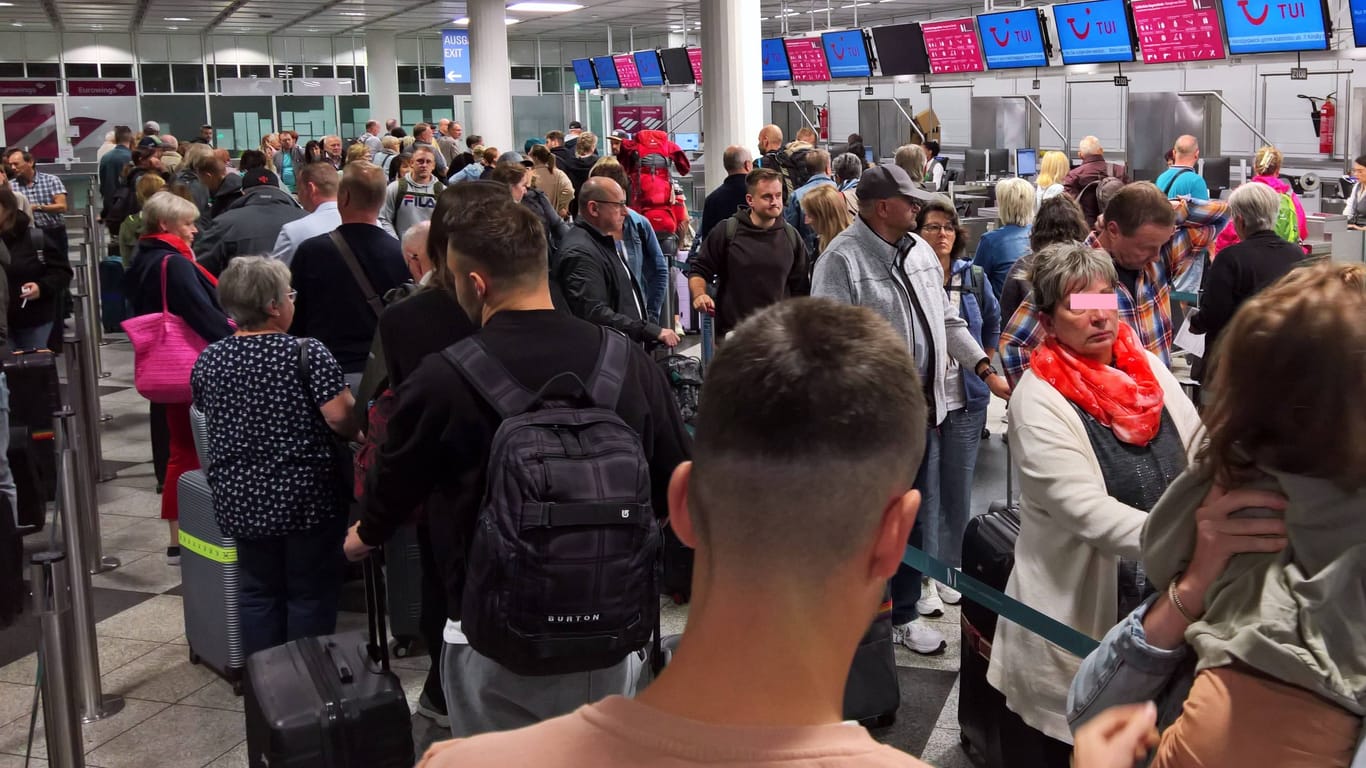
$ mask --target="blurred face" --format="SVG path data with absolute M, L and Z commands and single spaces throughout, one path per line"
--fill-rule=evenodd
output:
M 1366 167 L 1360 164 L 1354 163 L 1351 175 L 1360 183 L 1366 182 Z
M 1113 222 L 1106 222 L 1104 232 L 1106 236 L 1104 245 L 1118 266 L 1131 270 L 1141 270 L 1158 260 L 1162 248 L 1175 232 L 1175 226 L 1164 226 L 1150 223 L 1142 225 L 1131 235 L 1126 236 L 1121 233 L 1118 225 Z
M 339 137 L 328 137 L 324 143 L 324 148 L 327 153 L 334 157 L 340 156 L 342 149 L 342 143 Z
M 214 132 L 212 128 L 201 128 L 200 135 L 201 138 L 207 141 L 212 141 L 214 137 Z
M 430 152 L 419 152 L 414 154 L 412 161 L 412 173 L 414 181 L 421 183 L 425 183 L 431 179 L 435 166 L 435 161 Z
M 531 175 L 528 173 L 523 175 L 517 183 L 511 186 L 511 191 L 514 201 L 520 203 L 523 199 L 528 189 L 528 183 Z
M 782 189 L 782 181 L 777 178 L 757 184 L 752 193 L 747 193 L 746 201 L 756 216 L 763 220 L 771 221 L 780 218 L 783 212 Z
M 1113 350 L 1119 319 L 1117 310 L 1072 310 L 1073 297 L 1076 293 L 1095 294 L 1114 294 L 1114 285 L 1103 279 L 1097 278 L 1088 285 L 1076 287 L 1075 293 L 1070 293 L 1061 299 L 1051 315 L 1044 314 L 1040 315 L 1045 332 L 1078 355 L 1104 365 L 1109 365 L 1113 358 Z
M 399 161 L 399 170 L 398 172 L 400 176 L 410 173 L 413 167 L 411 158 L 406 158 Z
M 457 141 L 463 137 L 463 127 L 458 123 L 452 123 L 449 127 L 449 136 Z
M 920 209 L 920 205 L 909 198 L 898 195 L 878 202 L 875 211 L 876 217 L 881 219 L 886 227 L 896 232 L 911 232 L 915 230 L 916 224 L 916 219 Z
M 165 231 L 169 234 L 174 235 L 185 241 L 186 245 L 191 245 L 197 232 L 196 219 L 192 217 L 166 225 Z
M 919 234 L 929 243 L 941 260 L 949 259 L 956 241 L 956 229 L 950 217 L 945 213 L 938 211 L 933 211 L 926 215 L 924 224 L 920 227 Z
M 15 152 L 8 155 L 6 164 L 11 177 L 21 177 L 27 179 L 33 168 L 33 163 L 24 160 L 24 155 L 20 152 Z
M 283 150 L 291 150 L 295 145 L 295 138 L 289 134 L 282 134 L 280 137 L 280 143 Z

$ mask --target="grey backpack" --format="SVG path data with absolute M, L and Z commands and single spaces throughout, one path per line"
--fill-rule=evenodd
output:
M 503 419 L 492 441 L 485 492 L 468 552 L 462 607 L 462 629 L 474 649 L 519 675 L 550 675 L 601 669 L 614 665 L 656 638 L 659 614 L 657 566 L 661 550 L 661 533 L 652 507 L 649 468 L 640 437 L 615 411 L 628 367 L 631 343 L 620 333 L 604 328 L 600 356 L 587 383 L 568 372 L 553 378 L 537 393 L 525 389 L 489 354 L 478 337 L 469 337 L 442 353 Z

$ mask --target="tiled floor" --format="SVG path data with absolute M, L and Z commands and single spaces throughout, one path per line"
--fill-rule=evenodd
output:
M 83 727 L 87 765 L 105 768 L 201 768 L 236 768 L 247 765 L 241 698 L 209 670 L 191 664 L 185 643 L 179 571 L 163 562 L 168 530 L 160 518 L 147 434 L 147 404 L 132 388 L 132 350 L 120 336 L 114 335 L 102 350 L 103 366 L 111 375 L 101 381 L 101 405 L 109 420 L 102 425 L 102 447 L 105 460 L 119 475 L 98 487 L 104 553 L 121 558 L 121 568 L 93 577 L 102 680 L 105 692 L 124 696 L 124 710 L 109 718 Z M 957 718 L 958 610 L 950 606 L 943 617 L 931 620 L 950 641 L 945 655 L 924 658 L 901 649 L 897 657 L 904 689 L 898 724 L 876 735 L 942 768 L 965 768 L 970 764 L 960 746 Z M 0 768 L 24 766 L 35 670 L 35 624 L 28 618 L 0 634 Z M 984 509 L 990 500 L 1003 496 L 1004 447 L 995 436 L 982 447 L 973 503 Z M 414 708 L 427 668 L 426 656 L 395 660 L 395 667 Z M 665 605 L 664 632 L 682 632 L 687 608 Z M 41 714 L 34 733 L 31 766 L 47 766 Z M 414 733 L 420 747 L 442 735 L 423 718 L 414 715 Z M 339 623 L 343 629 L 363 629 L 364 615 L 344 612 Z M 46 531 L 25 541 L 30 552 L 44 547 Z M 994 404 L 989 426 L 999 434 L 1001 413 Z

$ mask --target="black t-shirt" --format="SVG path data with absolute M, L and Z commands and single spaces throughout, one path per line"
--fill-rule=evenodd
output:
M 381 317 L 379 331 L 390 387 L 395 388 L 404 382 L 428 355 L 438 352 L 476 332 L 477 328 L 451 294 L 443 289 L 428 287 L 406 299 L 387 308 Z

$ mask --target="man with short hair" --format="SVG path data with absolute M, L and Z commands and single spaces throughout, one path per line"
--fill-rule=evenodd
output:
M 1113 259 L 1119 279 L 1116 289 L 1120 319 L 1134 329 L 1145 348 L 1170 365 L 1173 330 L 1170 299 L 1173 284 L 1201 261 L 1203 253 L 1210 248 L 1230 218 L 1227 202 L 1186 198 L 1170 202 L 1156 186 L 1146 181 L 1124 186 L 1108 204 L 1101 227 L 1089 236 L 1086 245 L 1107 251 Z M 1003 328 L 1000 340 L 1001 362 L 1011 383 L 1017 382 L 1029 367 L 1030 352 L 1046 338 L 1035 306 L 1027 297 Z
M 819 254 L 819 246 L 817 234 L 805 222 L 805 217 L 800 204 L 802 197 L 810 191 L 820 186 L 836 186 L 830 167 L 831 158 L 825 149 L 810 149 L 801 159 L 809 176 L 805 184 L 793 190 L 792 194 L 785 207 L 785 216 L 788 223 L 796 228 L 813 259 Z
M 1098 187 L 1105 178 L 1111 175 L 1100 141 L 1094 136 L 1086 136 L 1079 142 L 1078 155 L 1082 161 L 1080 165 L 1070 170 L 1063 180 L 1064 191 L 1079 203 L 1089 225 L 1093 226 L 1100 213 L 1098 198 Z
M 733 145 L 726 148 L 723 154 L 723 166 L 727 176 L 705 199 L 697 241 L 704 241 L 711 230 L 715 225 L 734 215 L 746 202 L 747 189 L 746 184 L 746 176 L 754 169 L 752 154 L 742 146 Z
M 183 162 L 183 157 L 179 151 L 179 142 L 175 136 L 168 134 L 163 134 L 160 138 L 163 148 L 161 159 L 162 168 L 169 174 L 176 174 Z
M 401 239 L 409 228 L 420 221 L 430 221 L 436 206 L 437 199 L 447 186 L 432 175 L 436 164 L 437 149 L 427 144 L 415 144 L 412 152 L 411 171 L 388 185 L 384 204 L 379 215 L 379 224 L 384 230 Z
M 106 202 L 110 200 L 122 179 L 123 169 L 132 161 L 133 131 L 128 125 L 117 125 L 114 131 L 114 147 L 99 160 L 97 173 L 101 200 Z
M 456 137 L 452 135 L 452 126 L 457 124 L 446 118 L 442 118 L 438 123 L 435 138 L 436 145 L 442 156 L 448 170 L 451 163 L 460 150 Z
M 834 238 L 815 267 L 811 294 L 870 308 L 888 320 L 911 353 L 929 409 L 925 430 L 926 453 L 914 483 L 922 498 L 922 519 L 939 516 L 939 427 L 947 415 L 950 357 L 964 370 L 977 374 L 998 397 L 1008 398 L 1010 387 L 990 365 L 990 360 L 959 313 L 957 297 L 949 297 L 938 256 L 928 243 L 913 233 L 919 208 L 938 197 L 912 182 L 906 171 L 895 165 L 880 165 L 863 173 L 858 186 L 859 216 L 850 227 Z M 893 640 L 922 655 L 941 654 L 947 645 L 942 633 L 919 620 L 920 615 L 942 615 L 943 604 L 936 590 L 922 596 L 921 574 L 903 563 L 891 580 Z M 922 526 L 916 525 L 903 545 L 921 546 Z
M 409 279 L 399 242 L 378 225 L 378 213 L 385 201 L 386 181 L 382 170 L 369 162 L 353 162 L 344 170 L 338 187 L 337 204 L 341 225 L 333 232 L 316 236 L 301 243 L 291 262 L 292 286 L 298 293 L 290 334 L 317 338 L 327 346 L 343 370 L 357 383 L 363 370 L 378 323 L 379 310 L 374 306 L 386 292 Z M 353 262 L 370 283 L 363 287 L 350 267 Z
M 283 232 L 283 227 L 304 217 L 305 212 L 288 192 L 280 188 L 278 177 L 270 169 L 258 168 L 244 172 L 242 182 L 242 195 L 214 217 L 212 223 L 194 238 L 194 251 L 199 263 L 215 275 L 221 274 L 233 258 L 242 255 L 258 255 L 269 250 Z
M 1198 141 L 1193 135 L 1183 135 L 1177 139 L 1172 149 L 1173 159 L 1172 165 L 1159 176 L 1154 184 L 1170 199 L 1188 197 L 1199 200 L 1209 200 L 1210 191 L 1206 182 L 1200 175 L 1197 169 L 1200 153 Z
M 576 151 L 576 143 L 580 135 L 585 132 L 582 123 L 578 121 L 571 121 L 568 125 L 567 131 L 565 137 L 564 146 L 572 153 Z
M 305 165 L 306 161 L 303 150 L 298 144 L 298 135 L 296 131 L 290 130 L 282 130 L 278 133 L 281 144 L 281 150 L 275 156 L 274 160 L 276 173 L 289 191 L 296 191 L 298 187 L 298 175 Z
M 465 601 L 469 549 L 490 477 L 490 453 L 502 416 L 444 353 L 426 357 L 398 389 L 388 435 L 367 478 L 361 520 L 348 535 L 344 549 L 353 560 L 382 543 L 421 506 L 431 530 L 434 561 L 444 564 L 448 618 L 441 668 L 452 732 L 459 737 L 519 727 L 570 712 L 582 704 L 613 694 L 633 695 L 643 660 L 633 651 L 606 668 L 536 676 L 520 675 L 471 647 L 463 620 L 476 609 Z M 475 336 L 486 355 L 520 388 L 537 393 L 554 379 L 593 382 L 600 350 L 615 333 L 551 308 L 546 241 L 538 217 L 505 194 L 487 196 L 482 182 L 456 187 L 446 224 L 449 229 L 447 259 L 459 304 L 480 329 Z M 649 472 L 641 479 L 656 517 L 668 516 L 667 487 L 673 469 L 688 458 L 689 440 L 664 374 L 642 350 L 627 346 L 618 395 L 606 407 L 637 435 Z M 548 593 L 570 591 L 564 585 L 545 583 Z M 603 585 L 616 591 L 625 585 Z
M 571 148 L 572 155 L 565 162 L 556 164 L 569 178 L 574 189 L 575 197 L 570 206 L 570 218 L 578 214 L 578 196 L 593 167 L 600 158 L 597 152 L 597 135 L 582 130 L 571 144 L 566 144 L 566 148 Z
M 370 150 L 372 157 L 378 154 L 381 150 L 380 137 L 380 126 L 378 121 L 373 119 L 366 122 L 364 132 L 359 138 L 366 146 Z
M 385 127 L 385 132 L 392 132 L 394 129 L 399 128 L 399 121 L 394 118 L 390 118 L 386 120 Z
M 161 133 L 161 128 L 158 122 L 154 120 L 146 120 L 142 128 L 142 135 L 156 135 Z
M 694 310 L 716 314 L 716 338 L 719 343 L 728 332 L 752 314 L 769 305 L 791 297 L 808 295 L 810 288 L 807 251 L 797 232 L 783 220 L 782 177 L 772 169 L 758 168 L 746 176 L 747 208 L 742 208 L 713 228 L 688 261 L 689 287 Z M 718 282 L 719 288 L 715 300 L 707 291 Z
M 807 126 L 802 126 L 796 133 L 794 142 L 803 144 L 814 147 L 818 140 L 818 136 L 814 130 Z
M 297 199 L 307 215 L 282 227 L 276 240 L 270 256 L 290 265 L 299 244 L 311 238 L 331 232 L 342 224 L 337 203 L 339 176 L 328 163 L 316 162 L 302 167 L 299 173 Z
M 433 142 L 433 130 L 431 124 L 420 122 L 413 127 L 413 142 L 412 149 L 415 150 L 419 147 L 424 146 L 431 148 L 436 165 L 435 170 L 436 177 L 445 179 L 448 174 L 446 161 L 440 150 Z
M 198 135 L 190 143 L 201 143 L 212 147 L 215 146 L 215 132 L 214 127 L 210 124 L 205 124 L 200 127 Z
M 784 146 L 782 130 L 775 123 L 763 127 L 758 137 L 759 156 L 756 162 L 757 166 L 776 171 L 781 175 L 783 186 L 783 205 L 787 205 L 795 188 L 791 166 L 793 152 L 798 149 L 809 149 L 810 145 L 797 141 Z
M 552 268 L 559 281 L 569 308 L 574 315 L 593 323 L 614 328 L 641 344 L 648 345 L 659 342 L 668 347 L 675 347 L 680 339 L 672 329 L 664 328 L 649 318 L 645 294 L 632 272 L 622 239 L 627 213 L 627 195 L 617 182 L 607 177 L 594 177 L 585 181 L 579 196 L 579 220 L 564 237 Z
M 16 191 L 24 196 L 29 202 L 33 224 L 45 232 L 65 257 L 69 245 L 67 231 L 62 217 L 68 209 L 67 191 L 63 183 L 57 176 L 37 171 L 33 156 L 29 151 L 16 148 L 6 150 L 5 158 L 11 184 Z
M 564 132 L 556 130 L 552 130 L 545 134 L 545 141 L 547 147 L 556 159 L 558 167 L 562 169 L 564 165 L 569 159 L 573 157 L 573 150 L 566 145 Z

